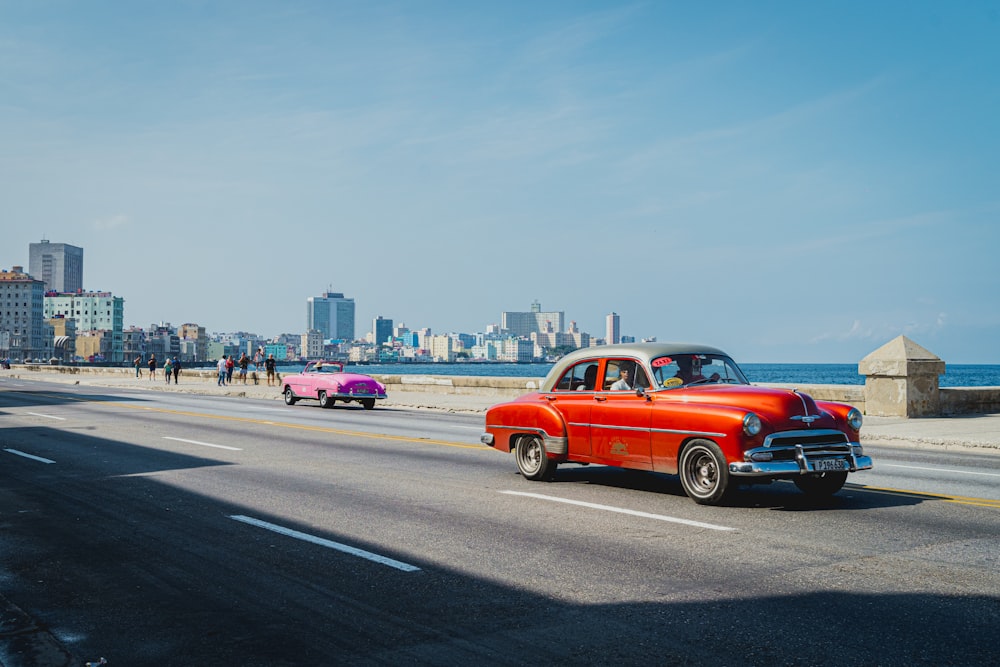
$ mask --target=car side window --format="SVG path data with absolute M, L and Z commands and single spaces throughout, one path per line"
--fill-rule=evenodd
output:
M 628 390 L 641 388 L 645 389 L 649 387 L 649 378 L 643 366 L 633 359 L 609 359 L 605 366 L 605 374 L 601 386 L 604 391 L 615 391 Z
M 555 391 L 571 391 L 587 389 L 593 390 L 594 380 L 596 376 L 597 366 L 596 362 L 589 361 L 579 363 L 567 369 L 554 388 Z
M 637 364 L 635 366 L 635 378 L 632 384 L 633 388 L 637 389 L 641 388 L 645 389 L 649 389 L 649 382 L 645 371 L 641 365 Z
M 603 390 L 607 391 L 611 390 L 613 384 L 619 379 L 620 374 L 621 360 L 608 360 L 605 366 L 605 374 L 601 385 Z

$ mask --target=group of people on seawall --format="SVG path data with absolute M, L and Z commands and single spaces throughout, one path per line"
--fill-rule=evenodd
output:
M 165 381 L 168 385 L 173 378 L 174 384 L 178 384 L 182 363 L 176 356 L 172 357 L 167 357 L 163 365 L 162 370 Z M 148 368 L 149 380 L 156 380 L 157 361 L 154 353 L 144 365 Z M 137 356 L 133 362 L 135 368 L 136 378 L 143 378 L 142 369 L 143 365 L 141 357 Z

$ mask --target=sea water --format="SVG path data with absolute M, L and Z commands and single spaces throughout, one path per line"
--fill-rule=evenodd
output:
M 552 363 L 526 363 L 474 362 L 470 363 L 414 363 L 347 365 L 346 370 L 369 375 L 420 375 L 508 377 L 544 377 L 552 367 Z M 858 364 L 779 364 L 748 363 L 739 365 L 751 383 L 778 383 L 864 385 L 865 377 L 858 374 Z M 939 378 L 940 387 L 955 387 L 1000 386 L 1000 365 L 969 365 L 947 364 L 945 374 Z M 300 371 L 302 366 L 282 365 L 279 371 L 283 373 Z

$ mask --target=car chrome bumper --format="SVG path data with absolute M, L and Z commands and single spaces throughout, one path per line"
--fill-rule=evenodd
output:
M 374 394 L 352 393 L 338 393 L 334 394 L 328 394 L 328 397 L 338 400 L 349 400 L 372 399 L 377 399 L 379 400 L 387 398 L 387 394 Z
M 546 452 L 558 456 L 562 456 L 568 454 L 568 439 L 562 436 L 556 437 L 549 435 L 543 430 L 538 428 L 495 425 L 487 425 L 488 428 L 503 429 L 524 432 L 530 432 L 536 434 L 542 438 Z M 480 437 L 480 442 L 491 447 L 496 447 L 496 441 L 493 434 L 488 432 L 483 432 Z
M 835 456 L 823 455 L 819 456 L 806 454 L 800 447 L 796 453 L 794 460 L 764 461 L 748 461 L 729 463 L 729 471 L 731 475 L 748 477 L 781 475 L 788 476 L 799 474 L 819 473 L 829 471 L 828 469 L 820 469 L 820 462 L 835 460 L 844 461 L 844 468 L 839 472 L 854 472 L 873 468 L 873 463 L 871 457 L 861 454 L 850 454 Z

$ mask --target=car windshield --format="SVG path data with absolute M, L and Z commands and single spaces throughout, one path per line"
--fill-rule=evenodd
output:
M 342 366 L 337 363 L 325 363 L 313 365 L 312 372 L 330 374 L 342 372 Z
M 651 364 L 656 387 L 671 388 L 701 384 L 723 383 L 740 384 L 750 384 L 733 361 L 726 356 L 706 354 L 677 354 L 653 359 Z

